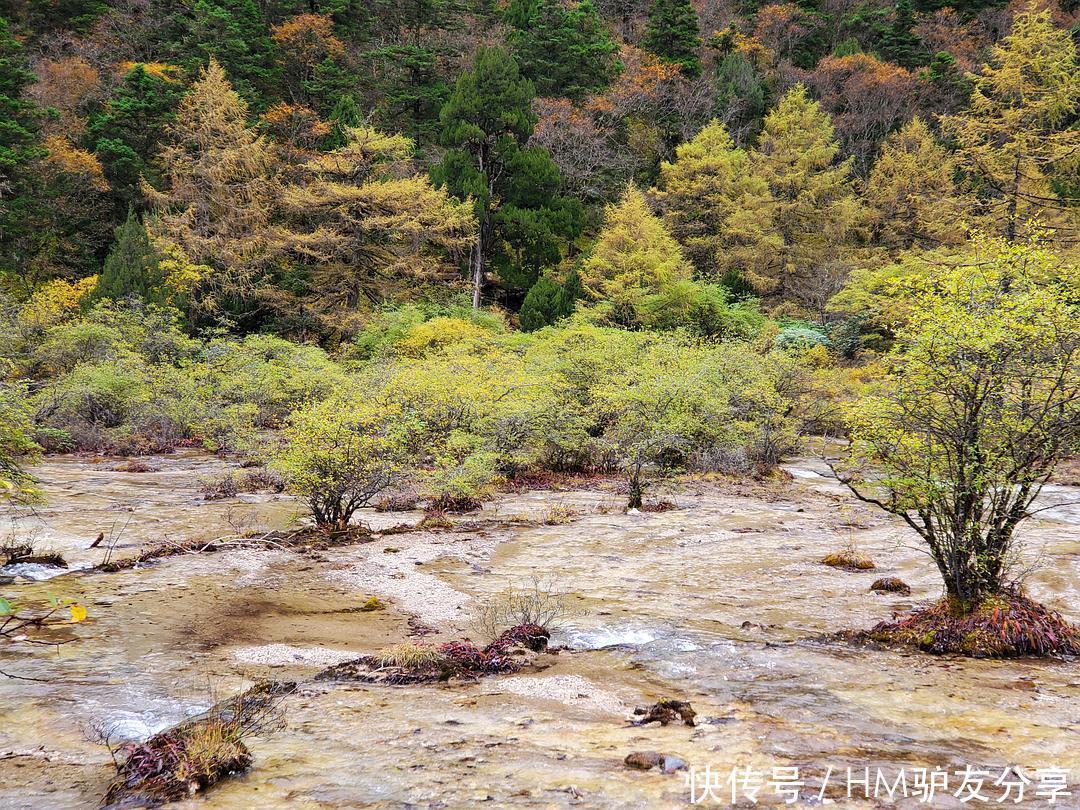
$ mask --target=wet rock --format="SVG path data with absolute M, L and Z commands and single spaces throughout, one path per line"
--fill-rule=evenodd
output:
M 662 753 L 651 751 L 644 752 L 635 752 L 626 756 L 624 760 L 625 765 L 631 768 L 642 770 L 649 770 L 660 765 L 664 759 Z
M 875 568 L 875 564 L 869 556 L 852 549 L 845 550 L 828 554 L 821 562 L 825 565 L 851 571 L 871 570 Z
M 906 596 L 911 595 L 911 589 L 903 580 L 894 577 L 878 578 L 870 587 L 870 591 L 896 593 Z
M 663 727 L 674 721 L 681 719 L 686 726 L 695 726 L 696 713 L 689 702 L 672 699 L 664 699 L 648 707 L 639 707 L 634 710 L 635 715 L 641 716 L 640 720 L 635 721 L 635 725 L 645 725 L 652 722 L 659 722 Z
M 688 766 L 685 760 L 673 755 L 650 751 L 630 753 L 623 761 L 627 767 L 646 771 L 657 767 L 664 773 L 673 773 L 679 770 L 685 770 Z

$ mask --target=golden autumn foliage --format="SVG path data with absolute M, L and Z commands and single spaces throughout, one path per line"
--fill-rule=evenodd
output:
M 744 267 L 753 260 L 747 250 L 758 251 L 771 222 L 772 199 L 768 185 L 761 176 L 753 172 L 749 153 L 735 145 L 725 126 L 714 120 L 689 142 L 677 147 L 674 162 L 663 162 L 654 196 L 672 233 L 681 243 L 700 274 L 708 277 Z
M 808 94 L 801 84 L 789 91 L 766 117 L 757 148 L 751 153 L 754 172 L 767 184 L 772 195 L 771 222 L 751 251 L 745 274 L 761 293 L 793 301 L 818 311 L 840 286 L 847 272 L 849 258 L 844 250 L 857 238 L 866 214 L 851 181 L 851 159 L 839 160 L 840 150 L 830 118 Z
M 211 286 L 201 303 L 209 309 L 215 309 L 216 294 L 249 295 L 269 259 L 267 236 L 275 197 L 274 158 L 270 142 L 247 125 L 248 106 L 232 88 L 221 66 L 213 59 L 181 102 L 170 142 L 160 154 L 165 187 L 160 191 L 146 184 L 143 189 L 157 211 L 149 225 L 152 235 L 177 245 L 191 264 L 215 268 L 203 282 Z
M 916 116 L 900 130 L 888 136 L 866 182 L 864 197 L 870 212 L 877 242 L 894 251 L 918 247 L 930 248 L 943 244 L 957 244 L 965 238 L 969 227 L 974 224 L 973 209 L 975 201 L 971 195 L 961 191 L 956 184 L 957 164 L 955 157 L 936 141 L 925 123 Z
M 970 78 L 974 85 L 968 111 L 942 118 L 943 129 L 957 144 L 961 164 L 977 178 L 992 222 L 1008 239 L 1021 239 L 1046 226 L 1060 230 L 1059 237 L 1068 243 L 1075 243 L 1080 222 L 1075 198 L 1058 192 L 1060 187 L 1075 188 L 1080 178 L 1080 132 L 1074 122 L 1080 103 L 1080 67 L 1075 46 L 1069 31 L 1054 26 L 1049 13 L 1032 7 L 1016 16 L 1011 33 L 994 47 L 990 63 Z
M 19 310 L 18 319 L 24 328 L 36 331 L 43 331 L 64 321 L 78 314 L 82 303 L 97 285 L 98 276 L 94 275 L 74 282 L 63 279 L 53 280 L 39 286 Z
M 70 56 L 55 60 L 43 60 L 35 66 L 36 82 L 28 88 L 27 94 L 43 107 L 55 110 L 58 116 L 58 120 L 45 119 L 46 132 L 77 140 L 85 131 L 87 106 L 98 96 L 101 89 L 101 79 L 96 69 L 82 57 Z
M 469 245 L 476 231 L 470 203 L 455 200 L 444 190 L 435 188 L 426 175 L 414 173 L 412 165 L 413 143 L 402 135 L 385 135 L 369 128 L 350 129 L 350 142 L 329 153 L 316 154 L 295 169 L 289 181 L 282 186 L 279 201 L 284 223 L 275 230 L 278 247 L 312 269 L 314 290 L 318 293 L 322 306 L 341 304 L 355 305 L 365 294 L 372 293 L 380 285 L 456 276 L 457 269 L 451 258 Z
M 651 210 L 643 193 L 631 184 L 618 203 L 607 208 L 603 228 L 591 254 L 581 265 L 580 276 L 585 292 L 593 299 L 618 299 L 628 292 L 637 291 L 657 292 L 692 275 L 692 267 L 685 257 L 681 247 L 661 221 Z
M 94 191 L 104 192 L 110 189 L 99 159 L 92 153 L 76 147 L 65 137 L 58 135 L 50 135 L 42 142 L 47 152 L 42 162 L 47 171 L 60 175 L 67 175 L 78 180 Z
M 176 83 L 181 81 L 182 70 L 179 66 L 169 63 L 154 61 L 147 62 L 139 61 L 125 60 L 117 63 L 116 69 L 119 76 L 124 76 L 137 67 L 141 67 L 146 73 L 160 80 L 172 83 Z

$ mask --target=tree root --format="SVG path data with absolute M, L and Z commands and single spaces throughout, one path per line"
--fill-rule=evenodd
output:
M 914 647 L 933 654 L 956 654 L 974 657 L 1007 658 L 1034 656 L 1080 655 L 1080 626 L 1072 625 L 1057 613 L 1028 598 L 1018 591 L 1008 591 L 987 599 L 974 610 L 962 611 L 946 598 L 928 607 L 890 621 L 880 623 L 869 631 L 855 635 L 855 639 Z

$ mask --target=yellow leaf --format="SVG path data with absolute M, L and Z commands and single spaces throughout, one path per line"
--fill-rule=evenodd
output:
M 78 623 L 84 621 L 87 616 L 87 611 L 85 607 L 77 604 L 73 604 L 70 609 L 71 613 L 71 622 Z

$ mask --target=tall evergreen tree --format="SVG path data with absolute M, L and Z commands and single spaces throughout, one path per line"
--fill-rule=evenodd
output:
M 378 84 L 384 99 L 382 120 L 387 127 L 407 132 L 420 149 L 438 137 L 439 114 L 452 89 L 444 65 L 447 55 L 446 33 L 461 26 L 460 17 L 468 7 L 466 0 L 408 0 L 395 7 L 394 39 L 368 55 L 381 61 L 383 78 Z
M 112 96 L 91 119 L 87 133 L 89 141 L 102 164 L 118 203 L 126 207 L 138 201 L 140 179 L 151 174 L 153 159 L 175 114 L 176 106 L 182 93 L 180 83 L 149 72 L 141 62 L 130 69 Z M 122 212 L 122 207 L 117 213 L 118 219 Z
M 119 300 L 135 294 L 151 304 L 165 301 L 162 276 L 158 259 L 146 229 L 134 209 L 130 209 L 126 221 L 117 229 L 115 242 L 105 262 L 93 295 L 95 299 L 108 298 Z
M 20 164 L 33 154 L 33 123 L 31 113 L 35 109 L 32 102 L 20 98 L 23 88 L 33 80 L 34 76 L 28 69 L 22 45 L 11 33 L 7 20 L 0 16 L 0 177 L 8 176 Z
M 536 122 L 532 108 L 533 84 L 521 77 L 515 60 L 508 52 L 497 48 L 480 48 L 472 68 L 460 77 L 441 114 L 441 143 L 449 149 L 440 165 L 432 172 L 436 182 L 460 198 L 473 198 L 479 233 L 470 258 L 474 306 L 479 307 L 489 265 L 511 291 L 526 290 L 535 282 L 541 268 L 558 263 L 562 246 L 574 238 L 581 229 L 581 204 L 558 195 L 560 175 L 546 149 L 525 146 Z
M 267 23 L 254 0 L 195 0 L 190 17 L 186 22 L 187 31 L 182 46 L 186 60 L 191 67 L 205 64 L 211 56 L 225 69 L 237 91 L 256 107 L 264 107 L 262 93 L 280 96 L 275 87 L 272 53 L 273 48 Z
M 701 68 L 699 50 L 702 44 L 699 23 L 695 9 L 689 0 L 652 0 L 649 8 L 647 32 L 644 47 L 665 61 L 681 65 L 685 75 L 692 77 L 700 76 Z
M 879 48 L 883 57 L 904 67 L 912 68 L 924 62 L 924 52 L 920 47 L 920 40 L 912 31 L 916 21 L 912 0 L 897 0 L 891 20 L 880 35 Z
M 592 0 L 582 0 L 570 6 L 561 0 L 512 0 L 508 12 L 508 20 L 514 28 L 509 38 L 523 75 L 530 79 L 539 95 L 579 98 L 588 92 L 603 90 L 611 81 L 619 68 L 615 58 L 618 47 L 611 39 L 601 20 Z
M 7 266 L 0 269 L 19 269 L 28 259 L 27 252 L 22 245 L 22 239 L 28 236 L 29 223 L 34 219 L 33 211 L 40 206 L 32 187 L 31 178 L 27 169 L 32 161 L 44 153 L 34 142 L 36 106 L 21 97 L 23 89 L 35 78 L 28 68 L 22 44 L 13 36 L 6 19 L 0 16 L 0 255 Z

